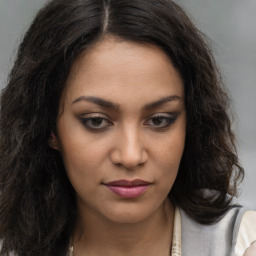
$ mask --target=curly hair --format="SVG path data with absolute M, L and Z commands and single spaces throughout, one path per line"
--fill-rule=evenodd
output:
M 75 192 L 67 177 L 60 153 L 50 148 L 48 143 L 51 132 L 55 131 L 60 99 L 72 64 L 78 55 L 107 35 L 112 35 L 124 40 L 157 45 L 167 54 L 183 79 L 185 90 L 185 101 L 187 117 L 186 143 L 177 178 L 171 191 L 169 197 L 191 217 L 199 223 L 210 224 L 215 222 L 232 207 L 232 200 L 237 192 L 237 186 L 245 173 L 239 163 L 235 145 L 235 138 L 231 128 L 229 100 L 213 56 L 204 35 L 198 30 L 180 7 L 170 0 L 71 0 L 52 0 L 40 10 L 20 45 L 14 66 L 9 76 L 8 83 L 1 96 L 0 137 L 0 236 L 4 240 L 0 255 L 8 255 L 12 250 L 20 256 L 67 255 L 69 240 L 74 228 L 76 213 Z

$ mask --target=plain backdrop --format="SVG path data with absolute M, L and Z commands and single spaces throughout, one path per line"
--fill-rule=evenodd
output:
M 220 68 L 222 72 L 225 83 L 228 88 L 233 101 L 233 107 L 236 113 L 236 121 L 234 124 L 234 128 L 237 134 L 239 155 L 246 172 L 244 181 L 240 188 L 241 195 L 238 199 L 239 203 L 254 209 L 256 209 L 256 173 L 255 169 L 256 161 L 256 102 L 255 98 L 256 92 L 256 7 L 256 0 L 176 0 L 186 11 L 202 32 L 208 36 L 213 50 Z M 7 76 L 13 64 L 18 45 L 21 41 L 23 36 L 36 13 L 47 0 L 0 0 L 0 88 L 5 87 Z

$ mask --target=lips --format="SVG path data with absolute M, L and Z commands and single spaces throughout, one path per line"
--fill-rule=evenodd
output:
M 139 196 L 143 194 L 148 188 L 151 184 L 152 183 L 143 180 L 137 179 L 135 180 L 130 181 L 128 180 L 118 180 L 110 182 L 105 184 L 108 189 L 117 195 L 123 198 L 134 198 Z
M 107 183 L 106 185 L 113 186 L 131 187 L 137 186 L 150 185 L 150 183 L 143 180 L 137 179 L 135 180 L 130 181 L 128 180 L 118 180 Z

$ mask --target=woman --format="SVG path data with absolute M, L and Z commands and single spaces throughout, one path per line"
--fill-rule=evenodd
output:
M 228 111 L 228 99 L 212 55 L 202 36 L 179 6 L 168 0 L 116 0 L 112 1 L 94 0 L 53 0 L 39 12 L 21 44 L 16 61 L 1 99 L 0 179 L 1 183 L 0 208 L 0 232 L 2 240 L 1 256 L 13 253 L 20 256 L 27 255 L 163 255 L 234 255 L 242 255 L 252 241 L 256 240 L 255 232 L 250 232 L 246 224 L 255 220 L 255 213 L 231 204 L 239 182 L 243 176 L 243 170 L 238 161 Z

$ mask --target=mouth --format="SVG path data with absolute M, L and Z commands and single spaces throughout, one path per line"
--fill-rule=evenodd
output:
M 114 181 L 104 184 L 109 190 L 120 197 L 125 198 L 134 198 L 138 197 L 144 193 L 152 183 L 143 180 L 137 179 L 135 180 L 130 181 L 128 180 L 118 180 Z

